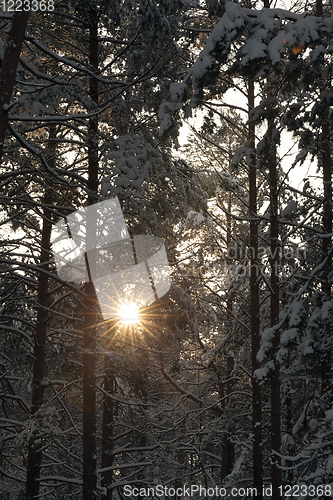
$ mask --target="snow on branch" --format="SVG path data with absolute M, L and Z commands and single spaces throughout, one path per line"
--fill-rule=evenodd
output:
M 41 482 L 55 481 L 63 483 L 67 483 L 74 484 L 82 485 L 83 483 L 83 481 L 79 479 L 73 478 L 69 478 L 61 476 L 57 476 L 53 475 L 55 476 L 43 476 L 37 479 L 36 477 L 36 481 Z
M 25 69 L 38 78 L 45 80 L 47 80 L 55 84 L 60 84 L 62 85 L 67 82 L 63 79 L 57 78 L 41 72 L 37 70 L 34 66 L 25 61 L 21 56 L 19 59 L 20 64 L 25 68 Z
M 65 115 L 33 116 L 29 115 L 26 111 L 20 114 L 14 115 L 9 114 L 9 119 L 12 121 L 26 122 L 27 121 L 32 122 L 30 121 L 47 122 L 63 122 L 71 120 L 82 119 L 86 119 L 94 117 L 98 115 L 107 110 L 109 106 L 104 106 L 104 107 L 89 113 L 81 113 L 69 115 Z
M 12 333 L 15 333 L 19 335 L 25 339 L 28 343 L 28 344 L 32 346 L 32 339 L 23 331 L 18 328 L 14 327 L 11 327 L 6 325 L 0 324 L 0 330 L 3 330 L 8 331 Z
M 268 10 L 274 14 L 274 17 L 287 19 L 288 20 L 296 21 L 301 18 L 302 18 L 306 15 L 304 14 L 299 14 L 293 13 L 287 10 L 279 8 L 272 8 L 268 9 L 262 9 L 263 11 L 267 10 Z M 258 17 L 258 16 L 262 11 L 253 9 L 243 8 L 244 12 L 250 17 Z
M 152 462 L 136 462 L 125 464 L 124 464 L 113 466 L 106 467 L 101 469 L 98 469 L 98 473 L 103 473 L 107 471 L 113 470 L 124 469 L 128 468 L 146 466 L 151 465 L 154 463 Z
M 184 110 L 186 116 L 190 114 L 189 109 L 198 106 L 201 102 L 204 87 L 210 89 L 215 83 L 221 67 L 224 66 L 224 71 L 230 75 L 235 74 L 244 74 L 256 72 L 256 62 L 258 69 L 256 76 L 263 76 L 269 67 L 278 63 L 290 52 L 301 57 L 303 50 L 311 44 L 310 59 L 318 58 L 319 54 L 330 53 L 329 42 L 326 49 L 323 45 L 323 38 L 330 42 L 333 31 L 333 19 L 297 14 L 281 9 L 267 9 L 255 10 L 244 8 L 239 4 L 234 2 L 228 2 L 225 7 L 225 13 L 215 26 L 206 43 L 195 62 L 189 69 L 186 76 L 182 82 L 172 84 L 169 89 L 173 103 L 161 103 L 159 117 L 161 121 L 160 136 L 172 126 L 172 115 L 180 109 Z M 193 89 L 192 96 L 190 90 L 191 85 Z
M 161 372 L 166 379 L 168 380 L 171 385 L 175 388 L 182 394 L 192 401 L 201 406 L 205 403 L 204 402 L 196 396 L 188 391 L 184 389 L 166 372 L 162 366 L 160 368 Z M 209 408 L 219 415 L 223 415 L 224 411 L 219 407 L 215 405 L 211 405 Z
M 81 64 L 75 63 L 66 57 L 60 56 L 38 41 L 31 35 L 27 35 L 26 39 L 41 50 L 43 52 L 59 62 L 71 67 L 79 72 L 84 73 L 94 78 L 104 84 L 108 85 L 112 84 L 123 85 L 127 85 L 127 83 L 121 80 L 108 80 L 104 78 L 98 76 L 95 72 L 90 70 L 87 68 L 82 66 Z

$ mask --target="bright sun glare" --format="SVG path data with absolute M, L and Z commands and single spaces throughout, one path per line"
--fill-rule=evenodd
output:
M 136 323 L 140 321 L 139 314 L 139 309 L 137 305 L 132 302 L 128 302 L 130 303 L 125 303 L 120 307 L 119 312 L 120 321 L 124 324 L 132 324 Z

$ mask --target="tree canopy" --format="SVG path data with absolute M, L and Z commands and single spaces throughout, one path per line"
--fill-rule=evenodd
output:
M 31 3 L 31 11 L 20 10 L 19 2 L 3 2 L 0 17 L 0 187 L 1 212 L 0 281 L 0 499 L 47 499 L 200 498 L 331 498 L 333 489 L 332 406 L 332 157 L 331 152 L 333 20 L 330 6 L 319 1 L 288 6 L 284 3 L 180 0 L 59 1 Z M 164 239 L 173 284 L 166 294 L 140 310 L 136 320 L 103 319 L 92 280 L 72 283 L 57 273 L 52 244 L 56 224 L 80 209 L 118 197 L 133 247 L 134 235 L 153 235 Z M 109 253 L 114 262 L 120 255 Z

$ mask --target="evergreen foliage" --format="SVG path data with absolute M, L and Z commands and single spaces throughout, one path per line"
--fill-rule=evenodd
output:
M 288 486 L 306 489 L 305 498 L 330 498 L 333 490 L 332 403 L 332 222 L 331 149 L 333 24 L 330 7 L 318 2 L 289 9 L 237 2 L 182 0 L 150 0 L 74 1 L 60 0 L 53 11 L 30 13 L 29 20 L 5 11 L 0 16 L 3 66 L 0 70 L 0 128 L 3 132 L 0 173 L 0 430 L 0 499 L 124 499 L 125 486 L 142 489 L 141 498 L 157 498 L 147 488 L 186 488 L 191 487 L 239 489 L 238 499 L 246 498 L 246 488 L 259 487 L 256 498 L 265 498 L 260 485 L 273 484 L 272 499 L 287 497 Z M 141 312 L 141 322 L 127 326 L 116 320 L 103 321 L 91 284 L 65 283 L 56 273 L 50 238 L 53 224 L 79 208 L 118 196 L 131 235 L 152 234 L 165 240 L 174 283 L 167 295 Z M 25 34 L 17 64 L 10 58 L 15 22 Z M 185 123 L 188 143 L 179 147 L 180 126 Z M 186 493 L 166 493 L 163 498 L 187 498 Z M 5 77 L 12 61 L 15 80 Z M 195 491 L 192 498 L 204 497 Z

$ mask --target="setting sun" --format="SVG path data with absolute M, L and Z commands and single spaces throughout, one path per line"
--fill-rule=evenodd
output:
M 140 321 L 139 314 L 139 309 L 137 305 L 132 302 L 128 302 L 130 303 L 125 303 L 120 307 L 119 312 L 119 317 L 121 322 L 125 324 L 131 324 L 136 323 Z

